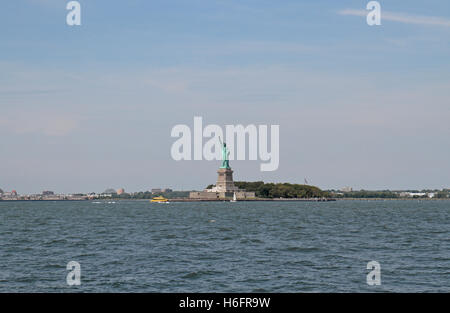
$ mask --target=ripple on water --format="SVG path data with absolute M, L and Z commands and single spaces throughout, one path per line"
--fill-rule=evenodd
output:
M 213 276 L 217 274 L 220 274 L 221 272 L 216 271 L 202 270 L 198 270 L 200 271 L 195 271 L 187 273 L 181 276 L 182 279 L 190 279 L 188 280 L 194 279 L 198 279 L 205 276 Z
M 317 247 L 307 247 L 295 246 L 292 246 L 288 247 L 284 250 L 291 252 L 311 252 L 320 251 L 321 249 Z

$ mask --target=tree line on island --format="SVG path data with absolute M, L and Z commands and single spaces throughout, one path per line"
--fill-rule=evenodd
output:
M 249 192 L 255 192 L 255 196 L 258 198 L 326 198 L 330 197 L 330 193 L 323 191 L 319 188 L 314 186 L 300 184 L 282 183 L 265 183 L 262 181 L 252 182 L 238 181 L 234 182 L 235 186 L 241 189 L 243 189 Z M 215 185 L 210 185 L 206 188 L 209 189 Z

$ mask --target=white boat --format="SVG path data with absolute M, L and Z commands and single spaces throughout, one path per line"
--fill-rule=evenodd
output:
M 236 195 L 237 194 L 233 193 L 233 199 L 229 201 L 232 202 L 236 202 L 237 200 Z

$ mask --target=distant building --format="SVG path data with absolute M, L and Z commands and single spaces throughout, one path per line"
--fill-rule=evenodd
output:
M 352 192 L 353 190 L 353 188 L 351 187 L 344 187 L 339 191 L 346 192 Z
M 151 192 L 155 194 L 156 193 L 162 193 L 162 189 L 160 188 L 155 188 L 151 189 Z
M 422 197 L 427 195 L 426 193 L 422 192 L 411 192 L 408 194 L 412 197 Z
M 54 195 L 54 192 L 52 191 L 43 191 L 42 194 L 43 195 L 45 196 Z
M 116 192 L 116 190 L 112 188 L 109 188 L 107 189 L 102 193 L 107 194 L 115 194 Z
M 12 199 L 12 198 L 16 199 L 18 196 L 17 192 L 14 190 L 10 191 L 12 192 L 3 192 L 2 197 L 4 199 Z
M 4 193 L 2 189 L 0 189 L 0 195 Z
M 125 192 L 124 188 L 120 188 L 117 190 L 117 194 L 120 195 L 125 193 Z
M 164 188 L 166 189 L 162 189 L 162 192 L 166 193 L 173 192 L 173 190 L 169 188 Z
M 431 198 L 434 197 L 434 193 L 431 194 L 431 193 L 428 194 L 424 192 L 402 192 L 398 195 L 401 197 L 422 197 L 427 196 Z

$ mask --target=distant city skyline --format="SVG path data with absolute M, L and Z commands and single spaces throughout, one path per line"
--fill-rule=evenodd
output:
M 309 184 L 325 189 L 407 190 L 450 188 L 450 125 L 450 2 L 433 0 L 425 2 L 415 0 L 404 2 L 381 1 L 382 26 L 368 26 L 363 13 L 368 1 L 359 0 L 329 1 L 240 1 L 236 0 L 188 1 L 80 1 L 82 8 L 82 26 L 66 25 L 66 0 L 19 0 L 2 2 L 0 13 L 1 39 L 0 46 L 0 189 L 31 195 L 48 189 L 56 193 L 101 192 L 108 188 L 142 191 L 158 187 L 176 190 L 199 190 L 216 181 L 218 161 L 174 161 L 170 156 L 172 126 L 179 124 L 192 124 L 193 116 L 202 116 L 205 124 L 255 124 L 280 125 L 280 157 L 278 170 L 271 172 L 260 172 L 260 161 L 231 161 L 235 181 L 289 182 L 302 184 L 306 178 Z

